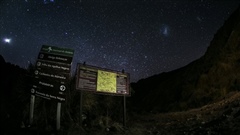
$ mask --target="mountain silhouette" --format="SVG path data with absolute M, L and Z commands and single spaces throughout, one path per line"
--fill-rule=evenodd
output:
M 205 54 L 200 58 L 183 67 L 173 71 L 152 76 L 148 78 L 142 79 L 135 83 L 131 84 L 132 88 L 135 92 L 132 98 L 133 104 L 137 110 L 164 112 L 169 111 L 175 111 L 184 110 L 201 106 L 222 98 L 232 91 L 236 91 L 240 90 L 240 20 L 240 6 L 234 13 L 233 13 L 219 30 L 218 30 L 210 44 Z
M 0 63 L 1 65 L 5 63 L 5 61 L 2 55 L 0 55 Z

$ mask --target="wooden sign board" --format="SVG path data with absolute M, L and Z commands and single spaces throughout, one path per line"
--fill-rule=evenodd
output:
M 121 72 L 108 69 L 87 65 L 82 64 L 78 63 L 77 66 L 77 72 L 76 89 L 78 90 L 94 92 L 101 94 L 108 94 L 122 96 L 122 95 L 126 95 L 130 96 L 129 81 L 129 75 L 130 74 Z

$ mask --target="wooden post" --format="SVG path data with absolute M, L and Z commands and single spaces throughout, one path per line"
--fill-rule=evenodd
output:
M 29 122 L 29 126 L 31 126 L 33 122 L 34 106 L 35 100 L 35 95 L 31 95 L 31 97 L 30 101 L 31 99 L 30 104 L 30 113 Z
M 123 99 L 123 126 L 125 129 L 126 125 L 126 96 L 124 94 Z
M 57 109 L 56 122 L 56 127 L 57 131 L 60 130 L 60 122 L 61 118 L 60 120 L 61 114 L 61 104 L 59 101 L 57 105 Z
M 79 120 L 80 124 L 80 127 L 82 127 L 82 96 L 83 98 L 82 94 L 83 94 L 81 90 L 80 93 L 80 116 Z
M 123 100 L 123 126 L 125 129 L 126 125 L 126 97 L 124 93 Z M 122 73 L 124 73 L 125 72 L 123 68 Z

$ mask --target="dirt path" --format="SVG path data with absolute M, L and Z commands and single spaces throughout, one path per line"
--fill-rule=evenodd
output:
M 230 94 L 223 99 L 214 103 L 204 106 L 200 108 L 194 109 L 188 111 L 168 113 L 155 114 L 139 115 L 134 117 L 135 121 L 131 123 L 130 132 L 131 134 L 135 134 L 134 132 L 141 134 L 157 135 L 161 135 L 166 134 L 166 135 L 173 134 L 182 134 L 186 135 L 191 134 L 201 134 L 205 135 L 210 134 L 239 134 L 240 128 L 240 92 L 235 92 Z

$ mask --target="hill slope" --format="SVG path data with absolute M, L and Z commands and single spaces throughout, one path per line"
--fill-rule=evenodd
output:
M 138 110 L 164 111 L 168 111 L 181 110 L 195 107 L 199 107 L 224 96 L 228 93 L 232 91 L 236 91 L 240 89 L 240 71 L 239 67 L 240 63 L 240 6 L 229 18 L 219 30 L 218 30 L 210 44 L 204 56 L 182 68 L 167 73 L 163 73 L 144 79 L 143 79 L 132 85 L 132 87 L 135 91 L 135 95 L 133 95 L 133 102 Z

